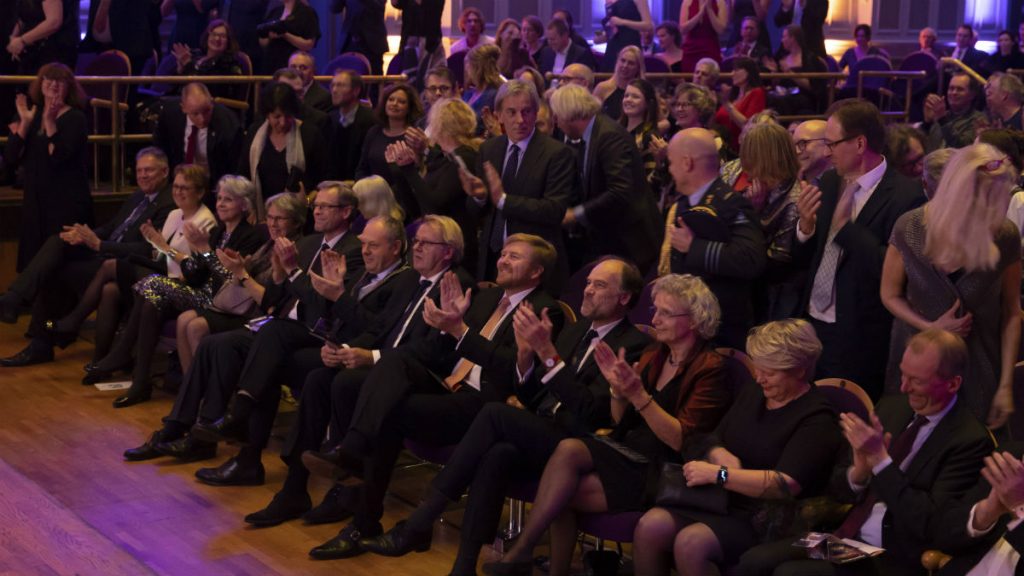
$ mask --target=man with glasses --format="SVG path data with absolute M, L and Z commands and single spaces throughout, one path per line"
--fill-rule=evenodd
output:
M 825 135 L 826 122 L 822 120 L 808 120 L 799 124 L 793 133 L 793 137 L 797 155 L 800 166 L 799 179 L 808 182 L 813 185 L 817 186 L 823 173 L 832 167 L 831 156 L 826 143 Z
M 431 69 L 427 72 L 424 83 L 424 89 L 422 93 L 422 98 L 424 109 L 424 116 L 416 123 L 419 129 L 425 129 L 427 123 L 430 107 L 439 100 L 446 98 L 456 98 L 460 97 L 453 74 L 447 67 L 440 66 Z
M 817 378 L 832 377 L 847 378 L 859 384 L 876 400 L 882 393 L 892 317 L 882 304 L 879 295 L 882 261 L 895 220 L 904 213 L 922 204 L 925 199 L 920 182 L 906 178 L 883 157 L 886 136 L 882 117 L 874 105 L 862 100 L 844 100 L 835 104 L 829 112 L 825 134 L 834 169 L 822 175 L 820 189 L 806 184 L 797 201 L 799 215 L 794 260 L 809 263 L 808 314 L 824 347 L 818 366 Z
M 961 71 L 953 74 L 948 86 L 945 99 L 937 94 L 929 94 L 924 101 L 922 130 L 927 134 L 927 151 L 933 151 L 945 147 L 960 148 L 973 143 L 978 124 L 985 119 L 984 114 L 973 107 L 980 87 L 977 82 L 969 75 Z
M 362 77 L 356 72 L 348 70 L 338 70 L 331 81 L 331 99 L 334 109 L 330 114 L 330 130 L 327 135 L 329 140 L 328 163 L 328 174 L 331 179 L 343 181 L 355 179 L 355 169 L 359 162 L 364 142 L 369 129 L 377 123 L 372 109 L 368 106 L 363 106 L 360 101 L 363 91 Z
M 298 72 L 302 80 L 302 88 L 298 93 L 303 103 L 322 112 L 329 114 L 332 110 L 332 96 L 319 82 L 315 81 L 316 67 L 315 58 L 306 51 L 295 51 L 288 60 L 288 67 Z
M 925 142 L 925 135 L 919 130 L 911 125 L 905 124 L 898 124 L 887 127 L 887 148 L 886 157 L 893 162 L 898 171 L 909 178 L 914 179 L 920 179 L 924 170 Z

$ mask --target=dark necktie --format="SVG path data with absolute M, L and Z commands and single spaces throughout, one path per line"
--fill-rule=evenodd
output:
M 863 501 L 856 505 L 849 513 L 846 519 L 835 534 L 841 538 L 852 538 L 858 535 L 863 525 L 870 517 L 873 507 L 878 501 L 878 493 L 869 486 L 868 491 Z M 921 429 L 929 421 L 925 416 L 917 415 L 913 421 L 893 443 L 889 451 L 893 466 L 899 466 L 908 456 Z
M 369 287 L 377 278 L 379 274 L 365 273 L 358 283 L 354 291 L 354 295 L 360 300 L 364 297 Z
M 585 181 L 586 173 L 585 159 L 586 151 L 586 143 L 582 138 L 577 140 L 567 140 L 567 144 L 576 154 L 578 172 L 581 184 Z M 587 192 L 584 189 L 584 194 Z
M 192 125 L 188 136 L 184 162 L 187 164 L 191 164 L 195 162 L 197 152 L 199 131 L 196 125 Z
M 509 150 L 508 156 L 502 176 L 502 183 L 507 195 L 511 193 L 519 165 L 519 155 L 520 149 L 518 145 L 512 144 Z M 504 234 L 506 222 L 502 211 L 495 206 L 494 216 L 489 245 L 493 252 L 500 252 L 504 244 Z
M 146 210 L 152 203 L 147 195 L 143 198 L 124 221 L 111 233 L 110 240 L 114 242 L 118 242 L 122 241 L 124 236 L 129 228 L 135 224 Z
M 385 340 L 386 347 L 394 348 L 398 347 L 405 335 L 407 328 L 415 314 L 418 314 L 422 306 L 421 299 L 423 295 L 432 285 L 430 281 L 425 279 L 421 279 L 418 288 L 414 293 L 398 322 L 395 324 Z
M 320 249 L 316 256 L 310 264 L 308 271 L 322 276 L 323 271 L 321 255 L 332 248 L 326 242 L 322 244 Z

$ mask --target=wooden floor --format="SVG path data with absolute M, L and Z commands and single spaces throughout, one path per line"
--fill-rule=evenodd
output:
M 251 529 L 241 520 L 245 514 L 265 507 L 282 482 L 286 471 L 278 456 L 276 442 L 264 455 L 268 483 L 261 487 L 213 487 L 198 483 L 192 476 L 198 467 L 218 465 L 234 452 L 222 445 L 217 459 L 195 464 L 179 464 L 167 458 L 141 463 L 123 463 L 121 452 L 144 441 L 172 406 L 173 398 L 157 390 L 152 401 L 120 411 L 110 407 L 116 392 L 102 392 L 80 385 L 81 368 L 90 358 L 91 344 L 81 341 L 58 353 L 56 362 L 28 368 L 0 368 L 0 574 L 166 574 L 194 576 L 218 574 L 371 574 L 436 575 L 449 573 L 458 540 L 458 529 L 448 523 L 436 523 L 433 550 L 397 560 L 367 554 L 350 560 L 322 562 L 309 560 L 307 550 L 334 536 L 342 525 L 307 526 L 298 521 L 267 529 Z M 393 493 L 415 502 L 431 473 L 421 469 L 396 472 Z M 23 338 L 27 317 L 15 326 L 0 324 L 0 357 L 14 354 L 27 343 Z M 407 515 L 412 509 L 392 494 L 386 502 L 385 528 Z M 318 502 L 328 485 L 313 484 L 313 502 Z M 494 553 L 487 547 L 481 561 L 492 559 Z

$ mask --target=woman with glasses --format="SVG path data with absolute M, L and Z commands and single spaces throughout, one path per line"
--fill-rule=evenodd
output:
M 214 19 L 206 28 L 198 40 L 198 48 L 194 49 L 190 43 L 179 41 L 172 44 L 171 51 L 177 61 L 177 74 L 188 76 L 198 75 L 203 76 L 241 76 L 243 72 L 238 54 L 240 49 L 229 24 L 225 20 Z M 210 84 L 209 89 L 212 96 L 239 99 L 244 95 L 246 88 L 244 84 Z
M 1018 229 L 1005 215 L 1019 173 L 1006 154 L 988 144 L 973 144 L 955 152 L 946 167 L 933 197 L 924 206 L 907 212 L 896 221 L 886 253 L 881 282 L 881 301 L 894 317 L 885 393 L 896 393 L 901 383 L 898 363 L 907 341 L 915 333 L 928 328 L 942 328 L 964 337 L 971 357 L 959 396 L 977 418 L 993 429 L 1003 426 L 1013 408 L 1013 375 L 1020 339 L 1021 241 Z
M 718 301 L 701 279 L 693 276 L 670 274 L 655 280 L 652 293 L 654 301 L 653 332 L 655 341 L 642 355 L 635 367 L 626 362 L 623 351 L 614 351 L 602 342 L 595 347 L 594 358 L 611 387 L 611 413 L 616 426 L 607 441 L 594 437 L 563 439 L 546 465 L 527 524 L 514 545 L 499 564 L 484 565 L 485 574 L 532 574 L 532 551 L 544 532 L 551 527 L 551 574 L 567 574 L 576 539 L 575 513 L 643 511 L 652 504 L 662 462 L 678 462 L 683 443 L 693 435 L 710 432 L 718 423 L 731 401 L 731 392 L 725 380 L 724 360 L 709 343 L 719 324 L 720 311 Z
M 451 217 L 460 227 L 466 238 L 477 238 L 479 223 L 467 209 L 466 196 L 461 183 L 460 173 L 461 165 L 472 171 L 476 167 L 481 140 L 476 136 L 477 118 L 467 103 L 455 98 L 446 98 L 436 102 L 429 111 L 426 133 L 432 144 L 420 154 L 404 142 L 398 142 L 389 149 L 391 167 L 399 174 L 404 183 L 411 191 L 422 214 L 442 214 Z M 478 242 L 466 242 L 463 263 L 476 263 Z

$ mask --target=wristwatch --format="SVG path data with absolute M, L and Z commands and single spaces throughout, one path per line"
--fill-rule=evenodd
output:
M 543 360 L 543 364 L 545 368 L 549 370 L 553 368 L 560 362 L 561 362 L 561 358 L 556 354 L 549 358 Z
M 716 482 L 717 486 L 723 486 L 727 483 L 728 479 L 728 470 L 726 466 L 721 466 L 717 473 Z

